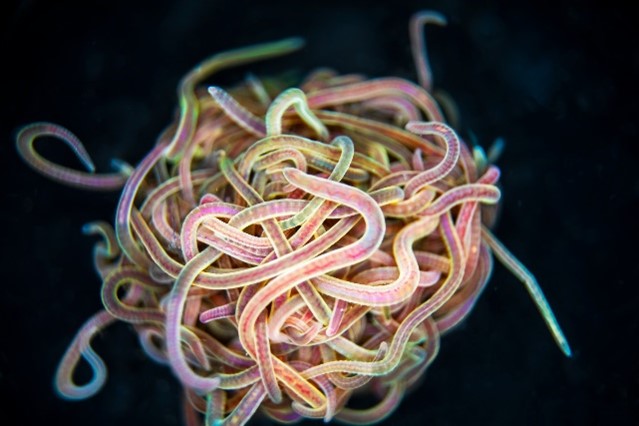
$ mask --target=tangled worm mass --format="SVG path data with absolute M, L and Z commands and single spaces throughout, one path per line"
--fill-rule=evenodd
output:
M 497 185 L 500 171 L 480 148 L 470 149 L 447 122 L 432 93 L 422 28 L 425 23 L 445 24 L 444 17 L 432 12 L 420 12 L 411 19 L 411 41 L 420 84 L 393 77 L 371 79 L 322 69 L 311 73 L 293 89 L 275 80 L 250 77 L 232 88 L 202 87 L 202 81 L 218 70 L 292 52 L 302 45 L 297 38 L 217 54 L 199 65 L 183 78 L 178 88 L 180 107 L 178 116 L 136 168 L 118 162 L 115 174 L 97 174 L 81 142 L 70 131 L 51 123 L 35 123 L 22 128 L 17 137 L 17 149 L 28 165 L 54 180 L 88 190 L 121 190 L 114 226 L 99 221 L 85 226 L 84 232 L 101 236 L 94 250 L 94 263 L 102 280 L 101 295 L 104 307 L 84 324 L 61 361 L 54 381 L 59 394 L 66 399 L 84 399 L 98 392 L 107 378 L 105 365 L 89 344 L 94 336 L 116 320 L 131 324 L 145 353 L 153 360 L 169 366 L 184 387 L 184 414 L 186 424 L 246 424 L 256 411 L 284 424 L 304 418 L 336 419 L 349 424 L 369 424 L 383 419 L 397 407 L 406 391 L 417 384 L 437 355 L 441 336 L 463 320 L 470 312 L 490 277 L 494 256 L 523 281 L 562 351 L 570 357 L 570 348 L 534 278 L 489 231 L 500 195 Z M 44 159 L 34 148 L 34 140 L 47 136 L 69 144 L 89 172 L 70 169 Z M 349 397 L 358 392 L 369 392 L 378 402 L 368 409 L 349 408 Z M 88 383 L 76 384 L 73 372 L 82 358 L 90 365 L 94 374 Z

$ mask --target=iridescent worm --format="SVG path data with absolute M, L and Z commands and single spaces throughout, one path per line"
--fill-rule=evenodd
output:
M 423 11 L 411 19 L 410 34 L 420 85 L 394 77 L 369 80 L 357 75 L 340 76 L 328 69 L 311 73 L 298 87 L 282 90 L 253 76 L 233 88 L 198 88 L 199 83 L 219 69 L 289 53 L 302 46 L 297 38 L 221 53 L 196 66 L 179 84 L 179 116 L 135 169 L 121 164 L 115 174 L 95 174 L 92 161 L 77 136 L 56 124 L 36 123 L 24 127 L 17 135 L 18 152 L 30 167 L 59 182 L 91 190 L 122 190 L 113 228 L 104 222 L 87 224 L 84 232 L 101 236 L 94 252 L 94 262 L 101 278 L 103 307 L 80 330 L 60 363 L 55 382 L 58 393 L 66 399 L 84 399 L 98 392 L 107 378 L 106 366 L 90 346 L 93 335 L 117 320 L 132 324 L 148 357 L 171 368 L 183 386 L 186 424 L 213 424 L 245 424 L 257 410 L 277 421 L 289 422 L 304 418 L 337 419 L 354 425 L 379 421 L 392 412 L 436 357 L 441 337 L 469 314 L 491 275 L 493 255 L 523 282 L 562 351 L 570 357 L 570 348 L 535 278 L 489 231 L 491 207 L 500 201 L 499 170 L 481 149 L 471 150 L 448 123 L 434 97 L 422 28 L 425 23 L 446 24 L 442 15 Z M 42 137 L 55 137 L 70 146 L 88 169 L 88 173 L 59 166 L 38 155 L 33 142 Z M 380 403 L 363 411 L 347 406 L 355 392 L 371 392 Z M 93 370 L 92 380 L 77 385 L 72 375 L 81 357 Z

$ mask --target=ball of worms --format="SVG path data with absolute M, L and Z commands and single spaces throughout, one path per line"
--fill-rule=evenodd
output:
M 184 387 L 186 424 L 198 424 L 202 413 L 207 424 L 245 424 L 257 411 L 283 424 L 305 418 L 337 419 L 350 424 L 368 424 L 381 420 L 400 404 L 403 395 L 418 383 L 437 355 L 441 337 L 468 316 L 491 275 L 494 256 L 523 281 L 561 349 L 569 356 L 571 351 L 535 279 L 491 233 L 495 205 L 500 201 L 499 169 L 493 164 L 497 151 L 471 150 L 453 128 L 456 109 L 444 98 L 448 121 L 434 97 L 422 30 L 424 23 L 445 24 L 442 15 L 423 11 L 411 20 L 411 41 L 420 84 L 393 77 L 369 79 L 359 75 L 340 75 L 326 68 L 311 73 L 294 87 L 285 87 L 280 80 L 249 77 L 231 88 L 203 87 L 202 81 L 218 70 L 292 52 L 302 46 L 300 39 L 289 39 L 222 53 L 205 60 L 184 77 L 178 87 L 180 108 L 176 118 L 136 167 L 117 162 L 117 173 L 97 174 L 80 140 L 68 130 L 49 122 L 26 125 L 17 136 L 18 151 L 29 165 L 54 180 L 86 189 L 122 191 L 113 225 L 101 222 L 87 224 L 84 232 L 102 236 L 94 251 L 94 262 L 102 280 L 101 297 L 105 308 L 86 321 L 60 363 L 55 382 L 60 396 L 81 400 L 98 392 L 107 378 L 106 367 L 89 343 L 94 335 L 117 320 L 131 324 L 145 353 L 153 360 L 168 365 Z M 71 147 L 88 169 L 87 173 L 54 164 L 37 153 L 33 142 L 45 136 L 59 139 Z M 377 398 L 377 404 L 364 410 L 349 407 L 350 396 L 365 391 Z M 82 358 L 92 367 L 94 377 L 87 383 L 77 384 L 72 374 Z

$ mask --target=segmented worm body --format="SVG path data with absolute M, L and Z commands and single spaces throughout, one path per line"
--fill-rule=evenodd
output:
M 479 150 L 472 152 L 446 119 L 431 92 L 432 78 L 426 58 L 422 24 L 446 22 L 440 15 L 423 11 L 413 18 L 410 31 L 421 85 L 397 78 L 366 79 L 359 75 L 340 76 L 329 70 L 314 72 L 295 88 L 280 88 L 252 76 L 233 88 L 200 87 L 201 81 L 219 69 L 289 53 L 302 45 L 298 38 L 218 54 L 196 67 L 179 83 L 179 116 L 135 168 L 122 167 L 114 174 L 96 174 L 90 157 L 77 137 L 56 124 L 36 123 L 24 127 L 17 136 L 18 151 L 30 167 L 59 182 L 93 190 L 122 189 L 113 227 L 104 222 L 88 224 L 84 232 L 101 236 L 94 252 L 95 265 L 103 281 L 101 295 L 104 307 L 83 326 L 63 358 L 56 376 L 57 391 L 65 398 L 80 399 L 96 394 L 106 379 L 106 367 L 89 343 L 95 334 L 117 320 L 132 324 L 148 357 L 170 367 L 184 387 L 185 417 L 190 424 L 203 412 L 206 424 L 245 424 L 257 410 L 281 423 L 306 418 L 338 419 L 355 425 L 380 421 L 399 405 L 403 395 L 418 381 L 437 355 L 441 336 L 468 316 L 492 273 L 492 254 L 524 282 L 563 352 L 570 356 L 569 346 L 535 279 L 490 232 L 492 210 L 500 198 L 498 168 Z M 89 171 L 76 171 L 54 164 L 36 153 L 34 141 L 45 136 L 60 139 L 72 148 Z M 349 399 L 355 392 L 372 392 L 379 404 L 364 410 L 348 407 Z M 93 378 L 86 384 L 76 384 L 72 374 L 81 357 L 93 368 Z

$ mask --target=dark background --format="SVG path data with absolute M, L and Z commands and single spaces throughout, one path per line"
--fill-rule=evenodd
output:
M 107 171 L 113 156 L 136 164 L 174 115 L 177 82 L 193 65 L 214 52 L 295 35 L 308 40 L 303 52 L 214 77 L 216 84 L 230 84 L 244 77 L 249 69 L 261 76 L 291 69 L 302 74 L 322 65 L 344 72 L 361 72 L 372 77 L 390 75 L 415 79 L 407 32 L 409 15 L 421 9 L 437 9 L 449 18 L 448 28 L 429 27 L 427 37 L 436 86 L 451 93 L 462 112 L 461 134 L 467 137 L 471 130 L 485 147 L 501 135 L 508 145 L 499 163 L 502 170 L 503 210 L 495 233 L 536 274 L 572 345 L 574 357 L 566 360 L 556 347 L 523 287 L 499 266 L 469 320 L 442 340 L 441 352 L 422 383 L 384 424 L 422 425 L 635 424 L 639 421 L 638 266 L 639 157 L 637 128 L 639 60 L 638 7 L 617 8 L 574 1 L 558 1 L 546 6 L 537 2 L 390 1 L 374 2 L 265 2 L 260 6 L 240 1 L 71 2 L 15 1 L 2 16 L 4 63 L 0 153 L 2 190 L 1 211 L 0 375 L 2 419 L 19 418 L 14 424 L 172 425 L 181 423 L 180 388 L 169 370 L 146 359 L 129 327 L 116 324 L 94 340 L 109 369 L 109 380 L 96 397 L 79 403 L 58 400 L 51 384 L 58 361 L 81 323 L 100 308 L 99 281 L 92 269 L 91 252 L 94 239 L 81 235 L 81 225 L 96 218 L 112 221 L 118 195 L 89 193 L 52 183 L 24 166 L 13 147 L 16 129 L 29 122 L 47 120 L 66 126 L 82 139 L 100 171 Z M 38 147 L 49 158 L 72 166 L 77 163 L 61 144 Z

